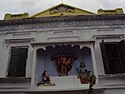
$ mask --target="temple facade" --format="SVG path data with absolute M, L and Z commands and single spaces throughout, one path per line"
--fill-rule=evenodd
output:
M 105 10 L 101 9 L 94 13 L 88 11 L 64 4 L 60 4 L 51 8 L 31 16 L 27 13 L 21 14 L 5 14 L 4 20 L 0 20 L 0 72 L 0 94 L 40 94 L 44 93 L 48 94 L 52 93 L 53 94 L 57 93 L 64 94 L 77 94 L 75 93 L 84 94 L 124 94 L 125 90 L 125 45 L 124 41 L 125 37 L 125 15 L 122 9 L 120 8 L 113 10 Z M 48 76 L 47 85 L 46 82 L 46 77 L 44 80 L 43 76 Z M 94 80 L 90 78 L 94 76 Z

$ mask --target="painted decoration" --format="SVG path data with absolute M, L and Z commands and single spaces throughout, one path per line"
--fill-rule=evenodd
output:
M 68 76 L 68 73 L 72 68 L 74 60 L 76 60 L 78 57 L 77 56 L 73 54 L 63 53 L 59 53 L 57 54 L 52 56 L 51 58 L 52 62 L 53 60 L 56 66 L 57 71 L 59 76 Z

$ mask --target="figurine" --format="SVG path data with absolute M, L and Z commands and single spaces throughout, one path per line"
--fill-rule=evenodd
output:
M 42 81 L 41 81 L 36 85 L 38 86 L 42 85 L 47 86 L 55 86 L 55 84 L 53 82 L 52 84 L 49 76 L 47 72 L 48 71 L 44 71 L 42 74 Z
M 51 56 L 51 60 L 55 62 L 56 68 L 59 76 L 68 76 L 68 73 L 72 68 L 74 60 L 75 60 L 79 57 L 73 54 L 64 53 L 60 53 L 58 54 L 57 54 L 53 56 Z
M 88 94 L 92 94 L 93 90 L 93 87 L 96 83 L 96 79 L 97 79 L 95 75 L 92 73 L 92 75 L 90 75 L 89 80 L 89 89 Z
M 80 68 L 78 69 L 77 67 L 76 69 L 78 73 L 78 78 L 80 78 L 81 85 L 82 84 L 89 84 L 89 87 L 88 94 L 92 94 L 93 90 L 93 87 L 96 83 L 96 79 L 97 79 L 93 72 L 89 71 L 84 67 L 86 67 L 84 63 L 82 61 L 80 64 Z
M 49 76 L 47 72 L 48 71 L 44 71 L 42 74 L 42 84 L 46 84 L 50 85 L 51 83 Z
M 82 61 L 80 64 L 79 70 L 77 67 L 76 69 L 78 73 L 78 78 L 80 78 L 80 82 L 83 84 L 85 84 L 89 83 L 89 73 L 88 75 L 89 71 L 85 68 L 85 65 Z

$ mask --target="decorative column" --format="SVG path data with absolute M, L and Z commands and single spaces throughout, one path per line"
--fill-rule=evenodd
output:
M 91 48 L 90 46 L 91 50 L 92 58 L 93 63 L 94 75 L 96 75 L 97 79 L 99 79 L 98 78 L 97 69 L 96 61 L 95 56 L 94 44 L 92 44 Z M 97 84 L 98 82 L 98 80 L 96 82 Z
M 33 64 L 32 60 L 33 62 L 33 49 L 31 45 L 29 45 L 28 54 L 27 62 L 26 67 L 26 77 L 31 77 L 32 76 L 32 72 L 31 74 L 32 71 L 31 72 L 32 67 L 32 62 Z
M 33 58 L 32 69 L 31 82 L 31 88 L 33 89 L 35 86 L 35 73 L 37 62 L 36 57 L 37 49 L 38 48 L 34 47 L 33 52 Z

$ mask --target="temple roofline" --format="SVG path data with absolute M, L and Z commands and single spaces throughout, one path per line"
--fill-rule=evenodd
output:
M 15 25 L 28 24 L 32 23 L 30 24 L 35 23 L 49 22 L 53 22 L 58 21 L 56 22 L 61 21 L 72 21 L 72 20 L 76 21 L 80 21 L 95 20 L 113 20 L 117 19 L 122 20 L 124 19 L 125 21 L 125 14 L 117 14 L 119 15 L 115 14 L 116 15 L 112 14 L 113 15 L 109 14 L 110 15 L 105 14 L 107 15 L 81 15 L 67 16 L 60 16 L 62 17 L 58 16 L 50 17 L 46 17 L 32 18 L 17 19 L 9 20 L 0 20 L 0 26 L 13 25 Z
M 30 18 L 36 17 L 35 16 L 45 12 L 47 11 L 60 5 L 64 5 L 75 8 L 79 10 L 84 11 L 90 14 L 97 14 L 86 10 L 75 7 L 73 7 L 73 6 L 62 3 L 59 4 L 54 6 L 40 12 L 31 16 Z M 46 15 L 45 17 L 47 17 Z

